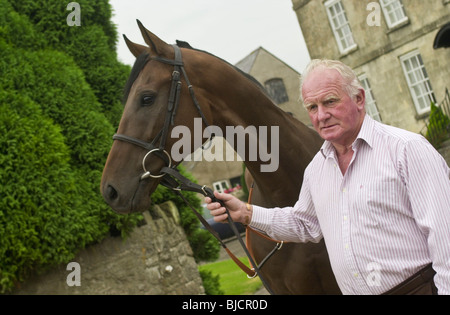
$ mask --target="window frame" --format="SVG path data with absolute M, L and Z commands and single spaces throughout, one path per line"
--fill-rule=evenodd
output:
M 217 181 L 213 182 L 213 184 L 214 190 L 219 191 L 217 192 L 222 193 L 226 190 L 229 189 L 229 184 L 227 180 L 219 180 L 221 181 Z
M 404 6 L 401 0 L 380 0 L 380 6 L 381 6 L 386 23 L 389 29 L 392 29 L 405 24 L 409 21 L 409 19 L 404 8 Z M 394 21 L 391 20 L 390 12 L 394 12 L 395 17 L 396 15 L 397 17 L 396 11 L 397 13 L 400 9 L 403 16 L 403 17 Z M 397 5 L 396 9 L 394 6 Z M 384 1 L 388 1 L 387 3 Z
M 382 122 L 381 116 L 377 106 L 376 101 L 373 95 L 372 91 L 368 77 L 366 73 L 361 74 L 357 77 L 365 91 L 366 99 L 365 107 L 366 109 L 366 113 L 371 117 L 376 120 L 380 122 Z
M 334 36 L 341 54 L 345 54 L 356 49 L 357 45 L 354 39 L 353 35 L 347 15 L 344 7 L 341 0 L 327 0 L 324 4 L 325 6 L 330 25 L 332 29 Z M 334 16 L 332 16 L 331 8 L 335 9 L 335 5 L 339 5 L 341 11 Z M 346 21 L 338 21 L 343 17 Z M 339 25 L 335 25 L 334 21 L 340 23 Z M 344 42 L 346 46 L 344 47 L 342 42 Z M 341 38 L 340 32 L 342 32 L 342 36 Z
M 432 101 L 436 103 L 436 99 L 434 92 L 432 88 L 430 79 L 426 70 L 424 62 L 419 50 L 415 50 L 403 55 L 399 57 L 404 75 L 407 82 L 411 97 L 412 97 L 415 108 L 418 115 L 421 115 L 429 113 L 431 108 L 430 103 Z M 426 98 L 428 98 L 428 102 L 426 106 L 422 106 L 421 99 L 425 101 Z M 411 69 L 408 69 L 406 62 L 411 63 Z M 415 61 L 418 67 L 414 67 L 413 59 L 417 59 Z M 414 82 L 410 81 L 412 77 L 416 81 Z M 418 96 L 418 90 L 420 93 Z

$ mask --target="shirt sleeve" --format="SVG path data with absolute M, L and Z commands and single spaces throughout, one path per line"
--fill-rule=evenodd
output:
M 252 219 L 250 223 L 250 227 L 260 230 L 264 232 L 272 238 L 276 240 L 292 242 L 319 242 L 323 237 L 313 204 L 307 179 L 308 175 L 308 167 L 305 172 L 303 183 L 298 200 L 293 207 L 275 208 L 266 208 L 254 205 Z
M 436 272 L 434 280 L 439 294 L 450 294 L 450 176 L 450 170 L 442 156 L 424 139 L 406 143 L 402 158 L 401 166 L 414 217 L 419 227 L 426 236 L 433 268 Z

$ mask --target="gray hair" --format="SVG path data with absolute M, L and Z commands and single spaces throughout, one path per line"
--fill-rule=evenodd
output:
M 303 102 L 302 90 L 303 84 L 306 79 L 311 72 L 318 67 L 322 66 L 328 69 L 334 69 L 338 71 L 344 80 L 343 88 L 352 99 L 359 94 L 359 90 L 363 88 L 357 77 L 355 73 L 351 68 L 340 61 L 336 60 L 322 59 L 312 59 L 305 69 L 300 79 L 300 101 Z

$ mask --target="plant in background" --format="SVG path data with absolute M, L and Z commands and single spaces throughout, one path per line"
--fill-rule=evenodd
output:
M 209 270 L 204 269 L 200 269 L 199 272 L 202 279 L 202 280 L 206 295 L 224 295 L 224 291 L 221 289 L 220 282 L 220 275 L 215 275 Z
M 450 138 L 450 120 L 448 116 L 443 112 L 441 108 L 436 106 L 433 101 L 431 103 L 431 108 L 428 125 L 427 126 L 426 138 L 436 149 L 440 148 L 441 144 L 446 140 Z

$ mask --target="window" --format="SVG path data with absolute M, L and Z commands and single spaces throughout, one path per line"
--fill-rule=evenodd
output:
M 214 190 L 216 190 L 221 193 L 223 193 L 227 188 L 228 190 L 228 184 L 226 180 L 221 180 L 223 181 L 214 182 L 213 184 Z
M 369 81 L 366 75 L 367 74 L 363 74 L 358 77 L 358 78 L 363 87 L 365 91 L 366 100 L 365 107 L 367 114 L 374 119 L 381 122 L 381 118 L 377 107 L 376 102 L 373 96 Z
M 328 0 L 325 4 L 327 11 L 328 16 L 334 35 L 341 53 L 346 53 L 355 48 L 356 48 L 356 44 L 354 41 L 353 37 L 347 17 L 341 2 L 340 0 Z
M 387 24 L 389 28 L 392 28 L 405 22 L 408 21 L 408 17 L 407 17 L 402 3 L 401 0 L 380 0 L 381 5 Z
M 269 80 L 265 82 L 265 87 L 268 93 L 274 101 L 277 104 L 279 104 L 289 101 L 288 95 L 286 91 L 285 86 L 282 79 L 276 78 Z
M 435 102 L 435 98 L 428 75 L 425 68 L 421 55 L 418 51 L 414 51 L 410 53 L 401 57 L 400 58 L 405 76 L 418 114 L 424 114 L 430 110 L 430 105 L 431 101 Z

